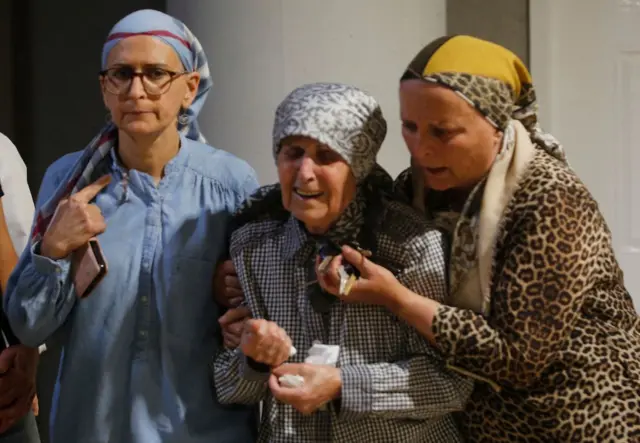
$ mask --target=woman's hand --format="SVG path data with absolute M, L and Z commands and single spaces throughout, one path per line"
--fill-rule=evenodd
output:
M 232 260 L 227 260 L 217 265 L 214 275 L 214 282 L 213 286 L 214 290 L 214 300 L 225 308 L 234 308 L 239 306 L 245 298 L 233 264 Z
M 32 408 L 36 391 L 36 377 L 38 358 L 38 351 L 21 345 L 6 348 L 0 355 L 0 410 L 0 433 L 4 432 L 12 426 Z
M 397 301 L 398 294 L 401 292 L 402 286 L 390 271 L 372 262 L 359 252 L 348 246 L 343 246 L 341 255 L 334 257 L 330 265 L 322 272 L 318 271 L 319 259 L 316 260 L 316 272 L 319 284 L 326 291 L 340 298 L 346 302 L 357 302 L 375 305 L 380 305 L 392 309 Z M 360 271 L 360 278 L 354 282 L 348 295 L 341 295 L 339 291 L 340 281 L 338 270 L 343 261 L 349 262 Z
M 251 311 L 245 306 L 241 306 L 239 307 L 230 309 L 223 315 L 219 319 L 219 323 L 222 329 L 223 341 L 224 346 L 228 349 L 236 349 L 240 344 L 245 321 L 251 317 Z
M 339 369 L 331 366 L 307 364 L 287 364 L 279 366 L 273 370 L 269 380 L 269 387 L 275 398 L 282 402 L 290 405 L 303 414 L 311 414 L 319 409 L 325 404 L 339 397 L 341 393 L 342 381 Z M 304 378 L 304 383 L 298 387 L 290 387 L 280 386 L 278 379 L 284 375 L 298 375 Z
M 43 238 L 40 250 L 42 255 L 55 260 L 66 257 L 72 252 L 106 229 L 106 224 L 100 210 L 97 205 L 89 203 L 110 183 L 111 179 L 110 175 L 105 175 L 68 198 L 60 202 Z
M 291 340 L 285 331 L 280 327 L 276 323 L 262 319 L 249 319 L 244 322 L 243 330 L 240 344 L 240 348 L 244 355 L 251 358 L 257 362 L 265 364 L 272 367 L 277 367 L 289 359 L 292 347 Z

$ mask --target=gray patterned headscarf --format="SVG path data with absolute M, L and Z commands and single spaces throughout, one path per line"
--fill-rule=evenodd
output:
M 276 159 L 283 139 L 289 136 L 304 136 L 312 138 L 338 153 L 349 165 L 357 182 L 356 196 L 326 236 L 338 241 L 352 239 L 365 222 L 367 206 L 375 207 L 378 202 L 391 195 L 393 188 L 393 181 L 387 172 L 376 163 L 377 154 L 386 135 L 387 125 L 379 106 L 372 96 L 353 86 L 334 83 L 315 83 L 301 86 L 289 94 L 277 108 L 273 132 L 273 154 Z M 283 208 L 280 183 L 261 187 L 243 203 L 234 216 L 234 230 L 247 223 L 265 219 L 286 221 L 291 214 Z M 371 217 L 370 223 L 375 223 L 375 217 Z
M 305 136 L 318 141 L 339 154 L 350 166 L 357 181 L 361 182 L 370 174 L 376 163 L 376 158 L 387 133 L 387 125 L 377 101 L 369 94 L 353 86 L 336 83 L 314 83 L 301 86 L 290 93 L 277 108 L 273 131 L 273 155 L 277 158 L 282 140 L 289 136 Z

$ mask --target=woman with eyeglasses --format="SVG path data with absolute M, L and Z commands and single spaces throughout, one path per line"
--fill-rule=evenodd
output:
M 451 412 L 463 410 L 472 382 L 447 370 L 439 356 L 420 335 L 381 306 L 345 303 L 320 289 L 316 277 L 317 256 L 321 261 L 339 253 L 339 245 L 348 244 L 368 251 L 370 259 L 393 270 L 398 279 L 421 294 L 443 302 L 445 292 L 442 236 L 409 207 L 389 200 L 393 180 L 375 161 L 386 134 L 386 123 L 375 98 L 349 85 L 320 83 L 297 87 L 277 108 L 273 133 L 273 150 L 280 184 L 260 189 L 236 215 L 230 250 L 252 319 L 246 321 L 239 349 L 225 351 L 214 364 L 216 391 L 221 402 L 252 404 L 265 401 L 258 441 L 263 442 L 441 442 L 460 441 Z M 304 362 L 313 343 L 340 346 L 336 367 Z M 299 380 L 303 385 L 295 387 L 280 384 L 280 377 Z M 289 360 L 292 345 L 297 351 Z
M 112 120 L 83 151 L 68 154 L 51 165 L 44 178 L 37 202 L 37 214 L 31 241 L 10 281 L 4 304 L 12 329 L 24 344 L 35 347 L 52 337 L 64 343 L 51 420 L 52 443 L 82 442 L 129 443 L 166 442 L 197 443 L 255 441 L 255 417 L 251 408 L 219 406 L 211 390 L 209 364 L 221 340 L 216 323 L 218 312 L 211 295 L 214 265 L 226 252 L 230 214 L 258 186 L 254 172 L 244 161 L 206 144 L 195 120 L 212 85 L 206 58 L 198 41 L 182 22 L 157 11 L 142 10 L 125 17 L 112 28 L 103 49 L 99 83 Z M 106 274 L 94 265 L 92 253 L 106 260 Z

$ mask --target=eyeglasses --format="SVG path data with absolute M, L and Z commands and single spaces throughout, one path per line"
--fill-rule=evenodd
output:
M 146 93 L 150 95 L 161 95 L 167 92 L 174 80 L 188 72 L 177 72 L 154 66 L 143 67 L 140 72 L 136 72 L 131 66 L 118 66 L 101 71 L 100 74 L 105 80 L 104 84 L 107 91 L 112 94 L 118 95 L 128 92 L 135 77 L 139 77 Z

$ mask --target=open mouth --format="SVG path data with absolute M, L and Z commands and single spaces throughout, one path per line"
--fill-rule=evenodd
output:
M 317 198 L 323 195 L 323 192 L 313 191 L 305 191 L 297 188 L 293 190 L 297 195 L 304 199 L 308 199 Z

